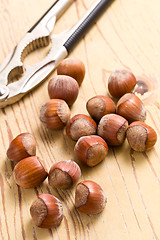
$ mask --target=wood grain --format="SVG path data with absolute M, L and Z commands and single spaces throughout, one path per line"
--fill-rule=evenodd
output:
M 160 4 L 159 0 L 131 0 L 115 0 L 109 8 L 70 55 L 82 60 L 86 67 L 86 75 L 77 100 L 71 109 L 71 116 L 80 113 L 87 114 L 86 105 L 87 100 L 97 94 L 107 95 L 106 83 L 110 72 L 116 68 L 124 67 L 130 69 L 139 78 L 145 79 L 149 87 L 149 92 L 141 96 L 147 108 L 147 123 L 157 130 L 158 138 L 156 146 L 150 151 L 143 153 L 137 153 L 131 150 L 126 141 L 121 147 L 110 148 L 109 153 L 105 160 L 94 168 L 85 167 L 80 164 L 82 171 L 81 180 L 93 180 L 100 184 L 107 196 L 107 205 L 103 212 L 96 216 L 88 216 L 77 211 L 74 206 L 74 188 L 64 191 L 52 189 L 48 184 L 47 180 L 40 186 L 34 189 L 22 189 L 15 184 L 13 176 L 14 165 L 6 156 L 6 151 L 11 140 L 21 132 L 31 132 L 35 137 L 38 145 L 37 155 L 45 161 L 45 165 L 49 169 L 53 163 L 61 160 L 74 159 L 73 150 L 75 143 L 68 139 L 64 131 L 49 131 L 39 122 L 39 107 L 48 99 L 47 86 L 49 78 L 37 88 L 28 94 L 19 102 L 0 110 L 0 220 L 0 239 L 21 240 L 33 240 L 50 239 L 59 240 L 63 239 L 70 240 L 100 240 L 105 239 L 118 240 L 160 240 L 160 156 L 159 139 L 160 131 L 159 127 L 160 117 L 160 98 L 159 94 L 160 78 Z M 52 4 L 50 0 L 13 0 L 0 0 L 0 63 L 5 58 L 26 32 Z M 52 229 L 39 229 L 33 224 L 29 211 L 30 205 L 39 193 L 50 193 L 62 200 L 64 211 L 64 218 L 60 226 Z M 80 18 L 93 2 L 93 0 L 76 0 L 56 24 L 54 32 L 58 33 L 72 26 Z M 48 50 L 48 48 L 31 53 L 24 61 L 25 65 L 35 63 L 44 57 Z

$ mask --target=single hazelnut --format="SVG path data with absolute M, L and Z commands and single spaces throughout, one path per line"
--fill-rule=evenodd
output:
M 144 123 L 139 121 L 136 121 L 132 123 L 128 126 L 126 133 L 126 136 L 129 144 L 132 149 L 139 152 L 143 152 L 151 149 L 155 144 L 157 140 L 157 135 L 154 129 L 150 126 Z
M 30 213 L 35 224 L 37 226 L 41 228 L 49 228 L 57 226 L 60 224 L 63 218 L 63 209 L 61 201 L 55 197 L 53 195 L 44 193 L 45 194 L 40 194 L 37 199 L 33 202 L 30 208 Z
M 134 121 L 144 121 L 146 118 L 146 111 L 145 107 L 143 103 L 139 97 L 132 93 L 128 93 L 126 94 L 120 98 L 117 104 L 117 108 L 116 113 L 120 115 L 127 119 L 130 123 Z
M 76 183 L 80 177 L 81 176 L 81 172 L 80 168 L 77 163 L 71 160 L 66 160 L 68 161 L 61 161 L 57 163 L 53 164 L 49 172 L 48 181 L 50 185 L 54 188 L 68 189 L 68 188 L 72 187 L 72 185 Z
M 109 92 L 113 97 L 118 98 L 122 97 L 124 94 L 132 92 L 136 84 L 136 79 L 132 72 L 126 69 L 119 69 L 112 71 L 108 80 L 108 88 Z
M 115 104 L 111 98 L 101 95 L 97 95 L 88 100 L 86 106 L 87 110 L 93 119 L 98 122 L 103 116 L 107 114 L 114 113 L 116 112 L 116 109 Z
M 80 161 L 88 166 L 92 167 L 95 166 L 103 160 L 106 156 L 108 152 L 108 148 L 107 144 L 100 136 L 92 135 L 90 136 L 84 136 L 80 138 L 79 139 L 76 144 L 74 150 L 75 155 L 79 161 Z
M 69 138 L 70 137 L 72 140 L 77 141 L 80 137 L 84 136 L 93 135 L 96 133 L 97 125 L 94 120 L 90 117 L 86 115 L 82 114 L 78 114 L 74 116 L 68 121 L 68 122 L 66 126 L 66 132 Z
M 126 130 L 128 126 L 128 122 L 126 119 L 119 115 L 115 114 L 108 114 L 104 116 L 103 116 L 100 121 L 98 127 L 98 135 L 105 139 L 108 144 L 112 146 L 117 146 L 121 145 L 124 141 L 126 136 Z
M 63 75 L 58 75 L 56 76 L 51 78 L 48 85 L 48 92 L 51 99 L 62 99 L 70 106 L 76 101 L 78 94 L 79 90 L 79 86 L 76 80 L 73 78 L 69 76 Z
M 57 74 L 60 75 L 66 75 L 70 76 L 76 80 L 78 82 L 79 86 L 80 86 L 83 81 L 85 74 L 85 67 L 83 62 L 78 59 L 72 58 L 67 58 L 63 60 L 59 63 L 59 64 L 57 68 Z
M 97 214 L 99 213 L 105 208 L 107 200 L 103 190 L 96 182 L 92 181 L 84 181 L 77 184 L 75 195 L 75 207 L 80 211 L 87 214 Z
M 55 130 L 59 130 L 63 128 L 66 124 L 68 120 L 70 117 L 70 110 L 67 104 L 64 100 L 60 99 L 51 99 L 49 100 L 43 104 L 40 110 L 40 119 L 43 124 L 50 129 Z
M 36 143 L 35 139 L 32 134 L 28 133 L 21 133 L 13 139 L 10 143 L 9 147 L 7 151 L 7 157 L 11 160 L 15 162 L 17 162 L 21 160 L 30 156 L 34 156 L 36 153 Z
M 31 156 L 20 161 L 16 164 L 13 171 L 14 177 L 16 184 L 23 188 L 33 188 L 40 185 L 46 178 L 49 175 L 42 164 L 42 161 L 38 158 L 40 157 L 32 156 Z

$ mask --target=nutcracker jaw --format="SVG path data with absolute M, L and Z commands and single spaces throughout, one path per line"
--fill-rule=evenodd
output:
M 70 29 L 58 34 L 51 34 L 56 21 L 74 0 L 57 0 L 51 7 L 40 19 L 26 34 L 4 61 L 0 67 L 0 108 L 4 108 L 5 106 L 9 105 L 18 101 L 27 93 L 46 79 L 47 76 L 52 73 L 57 66 L 59 62 L 67 56 L 71 50 L 79 40 L 83 38 L 88 29 L 92 26 L 108 5 L 113 0 L 99 0 L 95 1 L 93 5 L 89 8 L 85 15 Z M 47 46 L 51 42 L 52 46 L 50 52 L 43 60 L 36 64 L 32 66 L 26 66 L 24 69 L 23 63 L 23 59 L 31 52 L 41 47 Z M 23 75 L 18 81 L 10 83 L 12 78 L 18 75 Z

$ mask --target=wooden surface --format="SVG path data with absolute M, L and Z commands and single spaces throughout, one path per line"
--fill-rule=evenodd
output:
M 74 192 L 75 188 L 65 191 L 51 189 L 46 180 L 39 188 L 23 190 L 15 184 L 13 177 L 13 163 L 6 156 L 6 151 L 11 140 L 21 132 L 32 132 L 37 140 L 37 155 L 43 159 L 48 170 L 53 163 L 62 160 L 74 159 L 73 149 L 75 143 L 67 138 L 64 131 L 50 131 L 41 125 L 39 118 L 39 108 L 48 98 L 47 88 L 48 80 L 15 104 L 0 110 L 0 239 L 8 240 L 32 240 L 48 240 L 52 239 L 57 240 L 100 240 L 104 239 L 115 240 L 160 240 L 160 154 L 159 141 L 160 103 L 159 91 L 160 79 L 160 0 L 116 0 L 94 26 L 84 39 L 79 43 L 70 56 L 81 59 L 86 67 L 86 74 L 85 79 L 80 89 L 78 99 L 71 109 L 71 116 L 80 113 L 87 113 L 85 105 L 89 98 L 97 94 L 107 95 L 106 82 L 111 71 L 117 68 L 125 67 L 132 70 L 134 74 L 145 80 L 149 87 L 149 92 L 142 97 L 147 109 L 147 122 L 157 131 L 158 139 L 156 146 L 151 151 L 144 153 L 136 153 L 130 150 L 127 143 L 117 148 L 110 148 L 109 154 L 103 162 L 94 168 L 88 168 L 81 165 L 82 173 L 81 180 L 93 180 L 100 184 L 107 196 L 108 201 L 106 207 L 102 213 L 96 216 L 88 216 L 77 211 L 74 207 Z M 47 0 L 0 0 L 0 63 L 2 61 L 35 22 L 49 7 L 53 1 Z M 60 226 L 52 229 L 39 229 L 32 222 L 29 210 L 31 204 L 38 193 L 52 193 L 62 201 L 64 210 L 64 218 Z M 57 23 L 54 32 L 59 32 L 73 25 L 83 14 L 94 0 L 76 0 Z M 43 58 L 48 50 L 44 49 L 35 52 L 25 59 L 25 65 L 34 63 Z

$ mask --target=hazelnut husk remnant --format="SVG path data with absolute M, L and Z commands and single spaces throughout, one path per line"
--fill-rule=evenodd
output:
M 112 71 L 108 80 L 108 88 L 109 92 L 113 97 L 118 98 L 122 97 L 124 94 L 129 93 L 133 91 L 136 84 L 136 78 L 132 72 L 126 69 L 117 69 L 113 71 Z
M 68 137 L 75 141 L 77 141 L 80 137 L 84 136 L 93 135 L 95 134 L 97 129 L 97 125 L 95 121 L 90 117 L 86 115 L 82 114 L 78 114 L 74 116 L 68 121 L 68 122 L 66 126 L 66 133 Z
M 84 79 L 85 73 L 85 67 L 84 63 L 80 60 L 75 58 L 67 58 L 63 60 L 59 63 L 59 64 L 57 68 L 57 74 L 60 75 L 66 75 L 70 76 L 76 80 L 78 82 L 79 86 L 81 85 Z
M 40 157 L 33 156 L 24 159 L 18 162 L 15 166 L 13 171 L 14 175 L 15 182 L 21 187 L 24 188 L 33 188 L 40 185 L 46 178 L 49 175 L 42 164 L 42 161 L 38 158 Z
M 136 85 L 134 89 L 133 93 L 139 93 L 137 94 L 143 95 L 150 90 L 148 85 L 145 78 L 143 77 L 138 77 Z
M 143 103 L 139 97 L 132 93 L 128 93 L 126 94 L 120 98 L 117 104 L 117 108 L 116 113 L 120 115 L 127 119 L 130 123 L 134 121 L 144 121 L 146 118 L 146 111 L 145 107 Z
M 157 140 L 157 135 L 154 129 L 150 126 L 144 123 L 139 121 L 136 121 L 132 123 L 128 126 L 126 133 L 126 136 L 129 144 L 132 149 L 139 152 L 143 152 L 151 149 L 155 144 Z
M 40 110 L 40 119 L 43 124 L 48 128 L 52 130 L 58 130 L 63 129 L 67 122 L 70 117 L 70 110 L 67 104 L 64 100 L 60 99 L 51 99 L 49 100 L 43 104 Z
M 108 114 L 104 116 L 103 116 L 99 123 L 98 128 L 98 135 L 105 139 L 108 144 L 112 146 L 117 146 L 121 145 L 124 141 L 126 136 L 126 131 L 128 126 L 128 122 L 126 119 L 119 115 L 115 114 Z
M 50 194 L 40 194 L 37 199 L 33 202 L 30 208 L 30 213 L 35 224 L 37 226 L 41 228 L 49 228 L 57 226 L 60 224 L 63 218 L 63 209 L 61 201 L 52 195 Z
M 80 168 L 77 163 L 71 160 L 66 160 L 68 161 L 61 161 L 57 163 L 53 164 L 49 172 L 48 180 L 50 185 L 54 188 L 56 188 L 67 189 L 71 187 L 77 182 L 81 175 L 81 171 Z
M 76 144 L 74 150 L 75 155 L 79 161 L 80 161 L 88 166 L 92 167 L 95 166 L 103 160 L 106 156 L 108 152 L 108 148 L 107 144 L 100 136 L 92 135 L 90 136 L 84 136 L 80 138 L 79 139 Z
M 105 207 L 106 205 L 107 199 L 102 188 L 96 182 L 92 181 L 84 181 L 77 184 L 75 195 L 75 207 L 80 211 L 87 214 L 97 214 L 101 212 Z
M 76 80 L 69 76 L 63 75 L 58 75 L 53 77 L 52 77 L 49 82 L 48 87 L 48 92 L 51 99 L 62 99 L 70 106 L 75 102 L 78 96 L 79 88 L 79 86 Z
M 111 98 L 101 95 L 97 95 L 88 100 L 86 106 L 87 110 L 92 118 L 97 122 L 101 119 L 104 115 L 112 113 L 115 113 L 116 109 L 115 104 Z
M 7 157 L 11 160 L 15 162 L 19 162 L 21 160 L 30 156 L 34 156 L 36 153 L 36 143 L 35 139 L 31 133 L 22 133 L 17 136 L 17 137 L 12 140 L 7 151 Z

